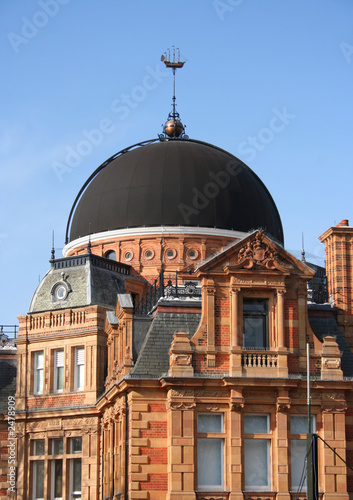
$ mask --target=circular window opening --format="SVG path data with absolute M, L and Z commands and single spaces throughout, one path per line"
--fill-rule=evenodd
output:
M 64 285 L 60 285 L 56 288 L 55 292 L 55 296 L 58 300 L 62 300 L 66 298 L 67 292 L 67 290 L 65 286 Z
M 189 250 L 188 255 L 190 259 L 196 259 L 197 257 L 197 252 L 194 250 Z
M 129 251 L 125 253 L 125 259 L 126 261 L 130 261 L 133 257 L 133 253 Z
M 154 255 L 152 250 L 147 250 L 145 253 L 145 257 L 148 259 L 152 259 L 153 255 Z
M 172 259 L 176 256 L 176 251 L 172 249 L 169 249 L 169 251 L 168 249 L 166 253 L 167 257 L 167 258 Z

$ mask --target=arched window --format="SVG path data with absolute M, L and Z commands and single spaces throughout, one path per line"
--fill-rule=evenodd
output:
M 109 250 L 107 253 L 106 251 L 105 258 L 109 258 L 108 259 L 116 261 L 117 260 L 116 257 L 116 252 L 112 250 Z

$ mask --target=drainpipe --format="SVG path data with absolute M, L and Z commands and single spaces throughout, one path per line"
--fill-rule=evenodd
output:
M 115 493 L 115 419 L 113 419 L 112 426 L 112 471 L 112 497 L 114 497 Z
M 128 394 L 126 390 L 125 392 L 125 495 L 124 493 L 125 500 L 129 500 L 128 495 L 128 470 L 129 450 L 129 440 L 128 429 L 129 413 L 128 398 Z
M 104 427 L 102 426 L 102 442 L 101 451 L 102 449 L 101 456 L 102 472 L 101 485 L 101 498 L 104 498 Z

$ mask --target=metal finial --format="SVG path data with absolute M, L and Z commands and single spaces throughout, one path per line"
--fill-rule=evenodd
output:
M 301 261 L 302 259 L 302 262 L 306 262 L 305 256 L 304 241 L 304 234 L 302 231 L 302 251 L 301 253 L 302 257 Z
M 161 59 L 164 63 L 167 68 L 171 68 L 173 72 L 173 87 L 172 108 L 172 112 L 168 114 L 168 119 L 165 125 L 163 130 L 166 136 L 173 138 L 183 136 L 184 132 L 184 126 L 180 120 L 180 116 L 176 111 L 175 81 L 176 69 L 182 68 L 186 61 L 180 61 L 180 52 L 179 48 L 177 49 L 178 55 L 176 61 L 176 55 L 175 48 L 176 47 L 172 46 L 173 51 L 173 60 L 170 59 L 170 49 L 168 49 L 168 57 L 167 59 L 166 54 L 161 56 Z
M 52 242 L 51 257 L 50 262 L 53 262 L 55 259 L 55 255 L 54 238 L 54 229 L 52 232 Z
M 91 223 L 89 223 L 89 235 L 88 242 L 87 253 L 90 254 L 91 254 Z

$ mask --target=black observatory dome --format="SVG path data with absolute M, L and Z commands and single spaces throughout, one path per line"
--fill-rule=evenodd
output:
M 253 171 L 237 158 L 222 149 L 206 143 L 189 139 L 175 137 L 171 139 L 149 141 L 132 147 L 110 158 L 95 171 L 84 185 L 75 201 L 70 214 L 67 229 L 67 239 L 71 241 L 86 235 L 105 231 L 146 226 L 187 226 L 224 229 L 247 232 L 253 229 L 262 228 L 276 239 L 283 244 L 283 233 L 281 221 L 277 208 L 267 188 Z

